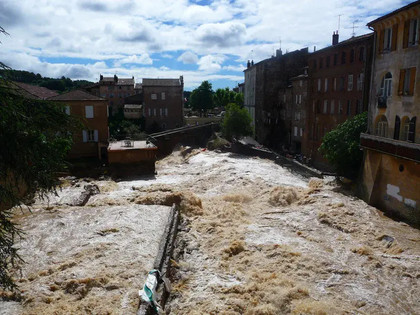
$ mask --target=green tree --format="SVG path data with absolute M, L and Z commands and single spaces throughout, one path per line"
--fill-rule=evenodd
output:
M 191 107 L 195 110 L 202 110 L 206 112 L 214 107 L 213 104 L 213 95 L 212 84 L 207 81 L 203 81 L 199 87 L 193 90 L 190 97 L 190 101 Z
M 319 151 L 328 161 L 331 165 L 335 167 L 338 174 L 346 176 L 350 178 L 356 178 L 363 160 L 363 154 L 360 148 L 360 133 L 367 131 L 367 111 L 346 121 L 335 129 L 326 134 L 323 139 Z
M 234 103 L 229 103 L 226 108 L 226 112 L 222 124 L 222 133 L 225 138 L 229 140 L 233 138 L 239 138 L 243 136 L 253 135 L 253 129 L 251 123 L 252 123 L 252 119 L 248 112 L 245 108 L 241 108 L 241 107 Z

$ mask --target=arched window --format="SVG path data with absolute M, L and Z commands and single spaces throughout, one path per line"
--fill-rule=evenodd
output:
M 399 116 L 397 115 L 395 119 L 394 132 L 394 139 L 399 140 L 400 130 L 401 121 Z
M 402 118 L 401 123 L 401 131 L 400 140 L 407 141 L 408 141 L 409 133 L 410 123 L 410 119 L 406 116 Z
M 381 93 L 380 93 L 382 97 L 386 98 L 392 95 L 392 75 L 389 71 L 388 73 L 386 73 L 382 80 L 381 85 Z
M 376 129 L 376 135 L 379 136 L 383 137 L 387 137 L 388 129 L 388 123 L 386 117 L 383 115 L 382 115 L 377 118 L 376 126 L 375 131 Z

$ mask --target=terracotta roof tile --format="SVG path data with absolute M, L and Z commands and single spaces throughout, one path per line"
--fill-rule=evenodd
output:
M 48 100 L 61 101 L 84 100 L 106 100 L 104 99 L 89 93 L 82 90 L 75 90 L 63 94 L 48 98 L 50 99 Z
M 34 96 L 34 98 L 43 99 L 45 99 L 56 96 L 59 94 L 57 92 L 44 87 L 36 86 L 24 83 L 18 82 L 12 82 L 20 88 L 24 90 L 28 93 Z

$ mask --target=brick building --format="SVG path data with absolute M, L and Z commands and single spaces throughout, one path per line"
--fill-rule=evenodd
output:
M 124 98 L 135 94 L 134 89 L 134 77 L 130 78 L 118 78 L 117 74 L 112 77 L 105 77 L 101 74 L 99 82 L 92 85 L 84 88 L 88 92 L 94 95 L 104 99 L 108 99 L 108 105 L 110 109 L 110 115 L 114 114 L 123 109 L 124 102 Z
M 143 105 L 143 115 L 145 119 L 145 127 L 147 131 L 154 131 L 177 128 L 184 125 L 183 105 L 184 103 L 183 90 L 184 84 L 182 75 L 179 79 L 143 79 L 142 83 Z
M 419 122 L 417 118 L 420 114 L 420 47 L 419 43 L 420 31 L 420 0 L 408 5 L 368 23 L 368 26 L 374 29 L 375 47 L 371 90 L 369 104 L 368 132 L 361 135 L 361 144 L 364 150 L 363 189 L 364 198 L 369 203 L 390 213 L 395 214 L 420 227 L 420 196 L 419 192 L 420 174 L 420 139 Z
M 47 100 L 63 103 L 66 107 L 66 113 L 73 115 L 81 119 L 83 125 L 83 129 L 81 132 L 73 134 L 73 145 L 68 158 L 96 157 L 101 158 L 106 154 L 109 136 L 108 127 L 108 104 L 107 100 L 88 93 L 81 90 L 74 90 L 74 91 L 51 97 Z
M 284 142 L 287 141 L 285 127 L 285 123 L 281 118 L 282 105 L 279 96 L 279 91 L 288 87 L 291 83 L 292 78 L 302 73 L 303 68 L 307 66 L 308 49 L 304 48 L 290 53 L 282 54 L 281 50 L 277 50 L 276 56 L 262 61 L 255 64 L 249 63 L 245 71 L 244 105 L 250 112 L 255 124 L 255 136 L 257 141 L 268 146 L 276 149 L 281 148 Z
M 315 166 L 322 169 L 332 169 L 318 151 L 320 145 L 325 134 L 353 116 L 367 110 L 371 68 L 371 61 L 373 38 L 373 33 L 354 37 L 339 43 L 339 34 L 334 32 L 332 39 L 332 45 L 311 54 L 308 59 L 309 71 L 309 92 L 306 110 L 306 125 L 303 140 L 302 151 L 305 156 L 310 159 Z

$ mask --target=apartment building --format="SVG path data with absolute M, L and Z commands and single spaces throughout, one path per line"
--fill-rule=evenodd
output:
M 69 154 L 69 158 L 73 158 L 96 157 L 100 159 L 105 156 L 108 144 L 109 133 L 108 128 L 108 100 L 93 95 L 81 90 L 75 90 L 70 92 L 48 98 L 49 100 L 61 103 L 65 106 L 66 113 L 79 117 L 83 125 L 83 129 L 79 132 L 73 135 L 73 145 Z
M 183 76 L 178 79 L 156 79 L 144 78 L 142 81 L 143 107 L 143 115 L 145 119 L 145 126 L 146 130 L 152 132 L 180 127 L 184 125 L 183 104 L 184 104 L 183 89 L 184 85 Z
M 361 135 L 361 145 L 364 151 L 363 192 L 365 200 L 371 204 L 387 212 L 398 216 L 420 227 L 420 196 L 419 192 L 420 174 L 420 138 L 419 123 L 417 118 L 420 114 L 420 78 L 419 74 L 420 60 L 420 47 L 419 43 L 420 23 L 420 1 L 416 1 L 369 23 L 368 26 L 374 30 L 375 49 L 372 76 L 372 83 L 369 104 L 368 132 Z
M 104 77 L 101 73 L 99 82 L 84 88 L 88 92 L 98 97 L 108 100 L 109 112 L 110 116 L 123 110 L 124 104 L 124 98 L 135 94 L 134 89 L 135 86 L 134 77 L 130 78 L 119 78 L 116 74 L 112 77 Z
M 362 112 L 367 110 L 370 80 L 373 37 L 372 33 L 356 37 L 340 42 L 338 32 L 334 32 L 332 38 L 332 45 L 309 55 L 308 60 L 309 69 L 308 98 L 306 109 L 306 120 L 305 133 L 303 139 L 302 152 L 316 167 L 326 170 L 332 170 L 332 168 L 318 151 L 324 135 L 348 119 Z

